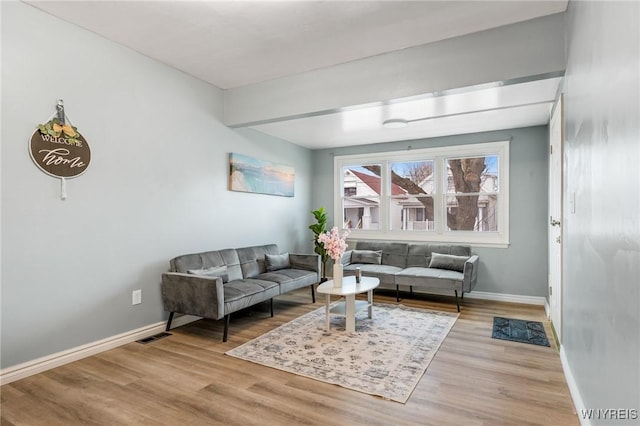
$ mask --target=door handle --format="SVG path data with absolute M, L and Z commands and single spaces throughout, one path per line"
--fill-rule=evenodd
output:
M 552 216 L 550 216 L 550 225 L 553 226 L 560 226 L 561 224 L 562 223 L 558 220 L 554 220 Z

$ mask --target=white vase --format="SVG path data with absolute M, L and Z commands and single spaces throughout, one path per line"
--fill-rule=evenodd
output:
M 336 287 L 341 287 L 342 285 L 343 271 L 343 267 L 341 263 L 337 262 L 333 264 L 333 286 Z

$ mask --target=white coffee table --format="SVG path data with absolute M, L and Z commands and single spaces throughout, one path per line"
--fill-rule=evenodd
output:
M 345 332 L 355 332 L 355 318 L 356 314 L 368 308 L 368 317 L 372 319 L 373 311 L 373 290 L 379 286 L 379 279 L 372 277 L 361 277 L 360 283 L 356 283 L 354 276 L 343 277 L 342 286 L 334 288 L 334 282 L 331 280 L 319 285 L 317 289 L 318 294 L 326 294 L 326 332 L 330 331 L 330 315 L 334 315 L 344 317 L 346 321 Z M 343 296 L 344 300 L 338 301 L 331 307 L 330 298 L 331 295 L 336 295 Z M 367 301 L 356 300 L 354 295 L 367 292 Z

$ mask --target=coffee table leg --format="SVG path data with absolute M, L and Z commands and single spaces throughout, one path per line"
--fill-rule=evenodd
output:
M 367 295 L 368 303 L 368 318 L 371 319 L 372 319 L 373 311 L 373 290 L 369 290 Z
M 346 332 L 355 332 L 355 294 L 345 296 L 346 312 L 345 310 L 346 318 Z
M 326 294 L 326 308 L 325 306 L 326 312 L 326 322 L 325 331 L 328 332 L 330 331 L 330 295 L 328 294 Z

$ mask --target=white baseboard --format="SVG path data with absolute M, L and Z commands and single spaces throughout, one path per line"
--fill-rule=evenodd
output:
M 56 367 L 64 365 L 69 363 L 119 346 L 163 332 L 165 328 L 165 322 L 161 322 L 133 330 L 84 345 L 66 350 L 30 361 L 0 370 L 0 386 Z M 473 291 L 465 294 L 465 298 L 489 300 L 545 306 L 547 311 L 546 297 L 527 296 Z M 200 317 L 188 315 L 183 315 L 175 318 L 172 322 L 173 327 L 178 327 L 200 319 Z M 442 294 L 451 295 L 443 292 Z
M 496 301 L 516 303 L 545 306 L 546 304 L 546 297 L 531 296 L 527 296 L 508 294 L 488 292 L 476 291 L 475 290 L 464 294 L 464 298 Z M 425 294 L 432 294 L 448 296 L 453 296 L 452 291 L 431 289 L 428 291 L 422 291 L 418 288 L 414 288 L 414 293 Z M 400 288 L 404 290 L 404 286 Z
M 464 295 L 465 298 L 498 301 L 524 304 L 546 306 L 546 297 L 528 296 L 508 294 L 486 292 L 476 291 L 472 291 Z
M 568 362 L 563 346 L 561 344 L 560 349 L 560 357 L 565 377 L 567 382 L 577 415 L 582 426 L 591 426 L 591 421 L 587 418 L 583 418 L 584 416 L 580 414 L 587 411 L 579 391 L 574 377 Z
M 113 336 L 94 342 L 73 348 L 36 359 L 0 370 L 0 385 L 7 384 L 53 368 L 67 364 L 128 343 L 160 333 L 165 330 L 166 323 L 165 321 L 143 327 Z M 176 318 L 172 321 L 172 328 L 180 326 L 201 318 L 189 315 L 184 315 Z

